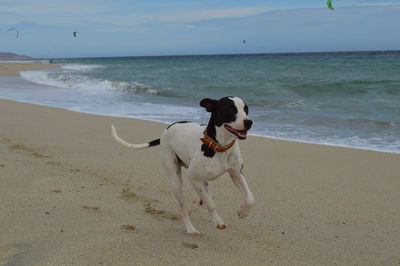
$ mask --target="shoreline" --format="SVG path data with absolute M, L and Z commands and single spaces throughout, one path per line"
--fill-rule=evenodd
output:
M 400 155 L 400 153 L 396 152 L 376 149 L 371 149 L 359 147 L 355 147 L 337 144 L 321 143 L 314 142 L 310 141 L 306 141 L 281 138 L 276 137 L 259 135 L 250 133 L 248 136 L 264 139 L 276 141 L 313 145 L 324 146 L 329 147 L 346 149 L 370 152 L 384 153 L 385 154 Z M 0 98 L 0 100 L 15 102 L 34 105 L 45 107 L 52 108 L 84 114 L 98 116 L 103 116 L 111 118 L 123 118 L 137 120 L 145 122 L 156 123 L 167 126 L 171 124 L 163 121 L 156 120 L 144 119 L 136 117 L 112 115 L 102 114 L 104 113 L 98 113 L 79 111 L 74 110 L 66 108 L 58 107 L 49 105 L 45 105 L 28 102 L 9 99 Z
M 126 119 L 130 120 L 137 121 L 144 123 L 158 124 L 163 129 L 167 127 L 170 123 L 165 122 L 156 120 L 140 119 L 142 118 L 124 116 L 112 115 L 103 114 L 72 110 L 72 109 L 65 108 L 39 104 L 28 102 L 20 101 L 9 99 L 0 98 L 0 102 L 6 102 L 23 104 L 46 108 L 60 110 L 73 113 L 85 115 L 103 117 L 111 119 Z M 380 153 L 390 155 L 399 156 L 400 159 L 400 153 L 392 152 L 388 151 L 374 150 L 363 148 L 354 147 L 337 145 L 333 144 L 323 143 L 317 143 L 310 141 L 304 141 L 288 139 L 271 137 L 272 136 L 267 136 L 248 134 L 248 137 L 255 138 L 264 139 L 268 141 L 277 142 L 288 143 L 288 145 L 293 144 L 305 145 L 318 146 L 329 148 L 333 148 L 357 151 L 362 152 Z
M 24 62 L 4 62 L 0 61 L 0 76 L 18 76 L 20 71 L 29 71 L 46 69 L 57 68 L 61 66 L 53 64 L 40 63 L 28 62 L 30 63 Z

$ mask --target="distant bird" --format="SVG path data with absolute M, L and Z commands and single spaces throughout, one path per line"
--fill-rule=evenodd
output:
M 243 44 L 247 43 L 246 42 L 246 40 L 243 40 Z
M 19 36 L 19 33 L 17 29 L 13 28 L 9 28 L 7 31 L 7 32 L 14 31 L 16 34 L 16 38 L 20 37 Z
M 74 31 L 76 32 L 73 32 L 73 36 L 76 38 L 78 33 L 79 32 Z

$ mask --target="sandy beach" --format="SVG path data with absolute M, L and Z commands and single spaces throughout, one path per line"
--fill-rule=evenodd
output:
M 121 137 L 132 143 L 141 143 L 158 138 L 166 125 L 140 120 L 93 115 L 5 100 L 0 101 L 0 265 L 319 265 L 400 265 L 400 155 L 377 152 L 275 140 L 252 136 L 239 144 L 245 161 L 244 173 L 257 201 L 248 218 L 238 219 L 236 211 L 244 198 L 226 175 L 209 184 L 220 214 L 228 228 L 219 231 L 211 224 L 207 211 L 198 206 L 198 198 L 184 177 L 184 189 L 193 224 L 203 233 L 197 237 L 185 234 L 184 227 L 179 218 L 178 205 L 170 189 L 168 179 L 163 173 L 159 157 L 159 148 L 135 151 L 120 146 L 111 138 L 110 125 L 116 126 Z M 10 75 L 11 63 L 0 63 L 0 75 Z M 14 73 L 22 68 L 23 64 L 15 68 Z
M 7 76 L 18 75 L 19 71 L 36 70 L 43 69 L 47 69 L 59 67 L 59 66 L 54 64 L 34 63 L 26 63 L 20 62 L 22 63 L 16 62 L 1 62 L 0 60 L 0 76 Z

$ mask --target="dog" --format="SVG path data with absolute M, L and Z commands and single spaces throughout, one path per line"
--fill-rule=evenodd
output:
M 134 149 L 143 149 L 159 145 L 161 146 L 161 155 L 165 173 L 170 179 L 173 191 L 180 207 L 181 218 L 185 226 L 186 232 L 190 234 L 201 234 L 191 222 L 183 196 L 182 186 L 181 167 L 187 168 L 187 177 L 200 198 L 200 204 L 207 208 L 211 216 L 211 220 L 217 229 L 225 229 L 225 224 L 217 212 L 215 204 L 208 189 L 208 181 L 214 180 L 228 172 L 233 182 L 244 195 L 244 201 L 237 213 L 240 219 L 246 217 L 255 202 L 254 196 L 250 190 L 246 180 L 242 173 L 243 163 L 237 139 L 244 140 L 253 123 L 248 116 L 248 107 L 243 100 L 237 97 L 224 97 L 218 100 L 207 98 L 201 100 L 200 105 L 212 114 L 207 125 L 202 125 L 186 121 L 177 122 L 170 125 L 163 131 L 160 138 L 143 144 L 130 144 L 120 138 L 117 134 L 114 125 L 111 126 L 113 138 L 123 146 Z

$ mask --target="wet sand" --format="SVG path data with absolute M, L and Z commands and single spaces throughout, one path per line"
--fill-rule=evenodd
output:
M 4 62 L 0 62 L 0 76 L 11 76 L 18 75 L 20 71 L 37 70 L 43 69 L 56 68 L 60 66 L 54 64 L 34 63 Z

